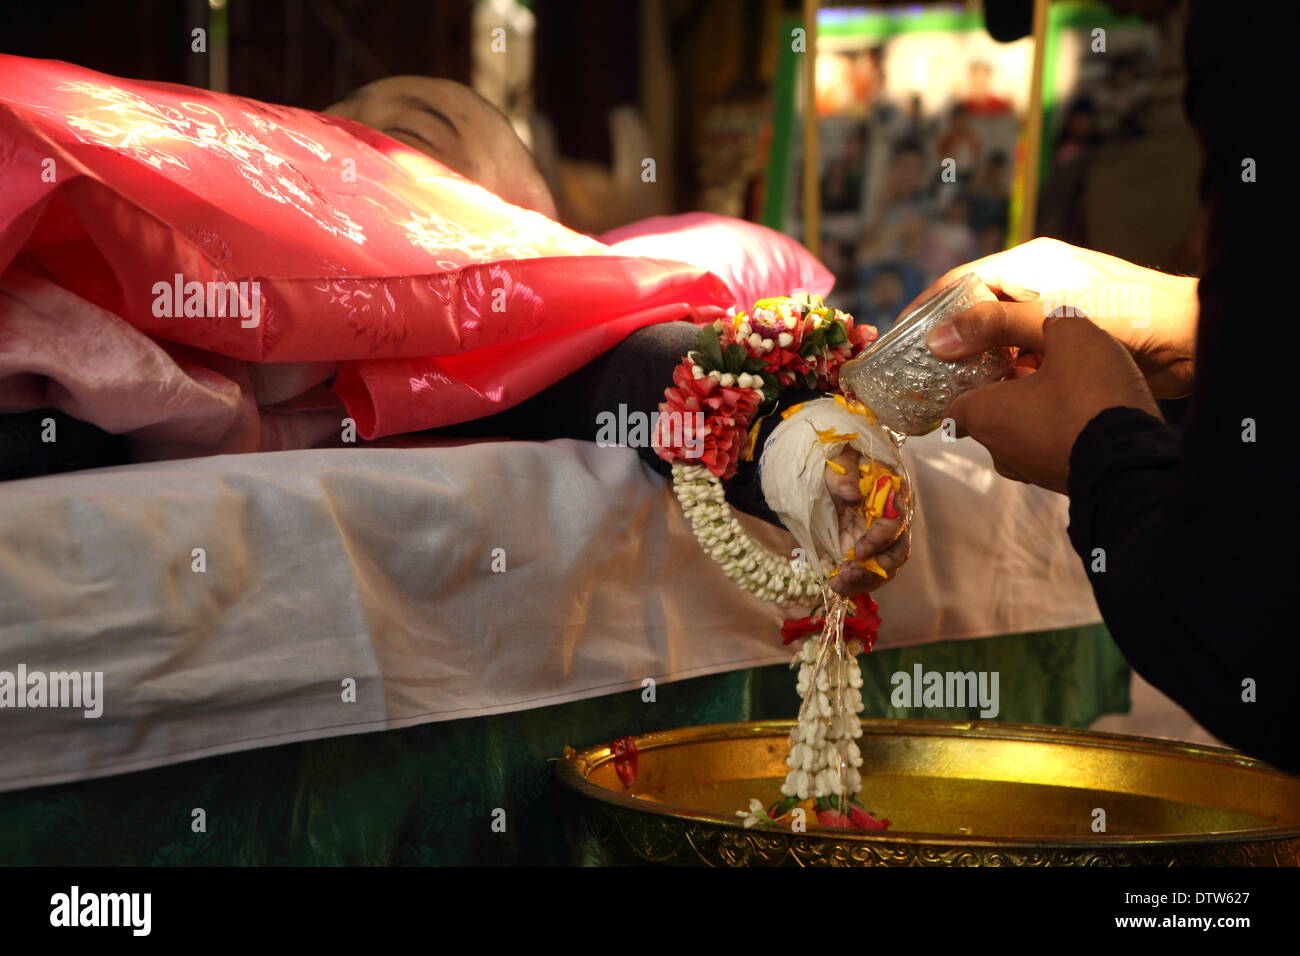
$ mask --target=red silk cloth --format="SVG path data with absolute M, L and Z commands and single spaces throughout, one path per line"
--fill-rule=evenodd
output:
M 68 64 L 0 54 L 0 274 L 18 257 L 152 337 L 251 362 L 339 362 L 335 389 L 366 438 L 450 424 L 503 410 L 567 375 L 641 326 L 675 318 L 712 319 L 734 302 L 730 291 L 717 275 L 682 262 L 613 255 L 607 247 L 530 211 L 510 205 L 413 149 L 347 120 L 178 85 L 121 80 Z M 257 315 L 160 315 L 159 298 L 179 273 L 184 283 L 258 282 Z

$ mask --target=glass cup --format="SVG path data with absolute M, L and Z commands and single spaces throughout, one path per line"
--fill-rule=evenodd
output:
M 1003 379 L 1013 366 L 1014 353 L 1008 348 L 995 348 L 969 358 L 951 361 L 938 358 L 927 348 L 926 339 L 932 329 L 979 302 L 997 298 L 974 273 L 968 273 L 900 318 L 894 326 L 858 357 L 842 366 L 839 379 L 845 397 L 858 400 L 875 414 L 881 424 L 901 436 L 925 435 L 940 426 L 942 410 L 957 396 L 973 388 Z

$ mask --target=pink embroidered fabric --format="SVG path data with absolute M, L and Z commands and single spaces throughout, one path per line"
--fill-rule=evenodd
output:
M 491 414 L 526 398 L 581 366 L 639 327 L 673 318 L 712 319 L 734 302 L 727 284 L 704 268 L 676 261 L 621 255 L 536 213 L 510 205 L 418 152 L 348 120 L 181 86 L 122 80 L 64 63 L 0 55 L 0 274 L 17 260 L 160 342 L 254 363 L 338 363 L 334 388 L 366 439 L 444 425 Z

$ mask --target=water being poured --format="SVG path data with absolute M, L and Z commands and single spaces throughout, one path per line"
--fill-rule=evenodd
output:
M 897 440 L 900 446 L 907 436 L 924 435 L 940 426 L 943 411 L 954 398 L 973 388 L 1003 379 L 1013 366 L 1014 354 L 1009 348 L 995 348 L 969 358 L 951 361 L 937 358 L 925 343 L 931 330 L 979 302 L 996 300 L 994 295 L 974 273 L 968 273 L 900 318 L 893 328 L 852 361 L 845 364 L 840 373 L 839 383 L 847 398 L 861 402 Z

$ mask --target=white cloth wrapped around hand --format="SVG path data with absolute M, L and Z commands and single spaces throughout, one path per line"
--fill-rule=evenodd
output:
M 845 557 L 841 551 L 837 509 L 825 477 L 826 463 L 850 446 L 867 458 L 880 462 L 896 474 L 906 475 L 900 449 L 879 426 L 832 398 L 822 398 L 797 406 L 773 431 L 766 442 L 760 460 L 761 485 L 767 505 L 778 515 L 811 562 L 814 555 L 837 564 Z M 822 435 L 857 435 L 849 440 L 824 442 Z

